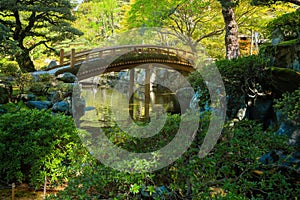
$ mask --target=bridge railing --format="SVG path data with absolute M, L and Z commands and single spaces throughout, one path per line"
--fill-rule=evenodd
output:
M 74 68 L 75 64 L 90 60 L 99 58 L 103 58 L 107 56 L 120 56 L 126 53 L 132 52 L 141 53 L 141 54 L 146 53 L 151 53 L 162 54 L 170 56 L 176 56 L 186 60 L 192 63 L 194 59 L 194 53 L 189 51 L 184 50 L 166 46 L 152 45 L 124 45 L 126 46 L 121 46 L 102 48 L 96 48 L 94 49 L 77 52 L 73 48 L 69 54 L 65 54 L 64 49 L 60 49 L 60 60 L 59 65 L 54 67 L 57 67 L 69 65 Z

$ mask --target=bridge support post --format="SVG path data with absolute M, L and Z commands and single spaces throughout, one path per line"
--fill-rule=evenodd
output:
M 70 63 L 70 67 L 73 68 L 75 65 L 76 60 L 75 59 L 75 50 L 74 47 L 71 51 Z
M 146 70 L 145 73 L 145 121 L 149 121 L 150 119 L 150 111 L 149 113 L 150 107 L 150 71 L 152 67 L 152 64 L 148 64 L 150 65 L 144 70 Z
M 60 49 L 60 60 L 59 64 L 62 65 L 64 64 L 64 49 Z
M 134 114 L 134 95 L 133 97 L 134 89 L 134 76 L 135 72 L 134 68 L 132 69 L 130 69 L 130 76 L 129 91 L 129 113 L 132 119 L 134 119 L 133 112 Z

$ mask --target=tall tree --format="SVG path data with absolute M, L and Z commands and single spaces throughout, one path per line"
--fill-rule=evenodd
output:
M 273 4 L 277 2 L 290 3 L 300 6 L 300 0 L 254 0 L 251 2 L 255 5 L 268 5 Z
M 236 58 L 240 56 L 239 44 L 238 39 L 238 24 L 235 17 L 234 8 L 235 7 L 237 3 L 232 0 L 219 0 L 222 6 L 222 12 L 224 20 L 226 33 L 225 36 L 226 56 L 227 59 L 231 59 Z
M 221 34 L 224 29 L 218 22 L 222 19 L 218 9 L 220 6 L 215 0 L 193 0 L 189 1 L 183 0 L 154 0 L 150 1 L 144 0 L 136 0 L 132 5 L 127 18 L 129 28 L 138 27 L 169 27 L 174 32 L 168 33 L 178 38 L 184 43 L 189 46 L 192 50 L 196 50 L 198 44 L 204 39 L 212 36 Z
M 60 41 L 66 38 L 72 38 L 77 35 L 82 35 L 81 32 L 71 26 L 70 22 L 76 20 L 72 13 L 73 7 L 69 0 L 0 0 L 0 23 L 7 27 L 13 40 L 16 41 L 18 46 L 21 51 L 18 51 L 15 56 L 20 68 L 24 72 L 28 72 L 35 71 L 35 68 L 30 56 L 30 52 L 38 46 L 43 45 L 48 49 L 53 50 L 50 43 Z
M 94 1 L 85 2 L 80 4 L 76 13 L 77 19 L 75 24 L 74 22 L 74 26 L 79 29 L 86 33 L 83 37 L 88 43 L 89 46 L 94 44 L 98 46 L 103 39 L 107 39 L 115 34 L 116 30 L 119 28 L 119 24 L 121 20 L 121 15 L 120 17 L 122 2 L 115 0 L 92 0 Z

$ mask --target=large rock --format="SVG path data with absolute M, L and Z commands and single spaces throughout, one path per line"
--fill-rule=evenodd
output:
M 54 60 L 52 60 L 47 67 L 47 69 L 51 68 L 55 66 L 57 66 L 57 62 Z
M 282 114 L 282 112 L 277 111 L 276 114 L 277 123 L 279 124 L 279 127 L 277 131 L 276 130 L 276 134 L 280 135 L 284 135 L 291 136 L 295 129 L 295 127 L 291 121 L 287 120 L 289 118 L 286 115 Z
M 50 106 L 52 104 L 47 101 L 43 102 L 44 101 L 28 101 L 27 104 L 28 107 L 34 109 L 42 110 L 44 109 L 48 109 Z
M 70 112 L 69 105 L 69 103 L 65 101 L 61 101 L 56 103 L 55 103 L 52 108 L 52 111 L 55 112 L 61 112 L 67 114 Z
M 63 81 L 65 83 L 72 83 L 77 82 L 77 77 L 73 74 L 69 72 L 64 72 L 66 73 L 60 74 L 57 76 L 57 80 Z
M 64 100 L 63 95 L 61 91 L 54 91 L 56 92 L 52 92 L 48 97 L 48 100 L 52 102 L 54 104 L 63 100 L 63 98 Z
M 281 112 L 277 112 L 276 115 L 278 124 L 280 125 L 279 129 L 274 133 L 281 135 L 285 135 L 289 137 L 289 144 L 296 147 L 297 150 L 300 151 L 300 128 L 298 122 L 291 120 L 289 120 L 287 116 L 282 114 Z
M 256 120 L 262 123 L 263 123 L 263 125 L 264 129 L 268 128 L 268 127 L 271 123 L 276 121 L 275 113 L 272 104 L 273 106 L 273 100 L 271 97 L 265 96 L 257 96 L 257 97 L 253 99 L 251 104 L 249 105 L 248 110 L 249 119 L 252 120 Z
M 272 32 L 272 45 L 277 45 L 284 40 L 284 35 L 282 31 L 278 28 L 276 29 Z
M 275 67 L 288 68 L 293 69 L 296 71 L 300 70 L 299 64 L 300 54 L 300 39 L 296 39 L 294 40 L 281 42 L 275 46 L 271 45 L 268 45 L 260 51 L 260 54 L 264 55 L 265 57 L 270 58 L 270 65 Z
M 298 72 L 292 69 L 286 68 L 273 67 L 266 70 L 268 72 L 271 79 L 271 83 L 274 89 L 274 90 L 278 96 L 281 96 L 282 93 L 288 92 L 292 92 L 299 88 L 300 86 L 300 72 Z

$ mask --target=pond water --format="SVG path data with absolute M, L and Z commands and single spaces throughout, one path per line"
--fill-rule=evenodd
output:
M 115 125 L 116 121 L 126 120 L 130 117 L 136 122 L 144 122 L 148 120 L 146 115 L 145 96 L 145 85 L 135 85 L 134 93 L 129 100 L 128 83 L 124 82 L 124 87 L 123 89 L 112 87 L 101 87 L 95 84 L 82 84 L 81 95 L 84 99 L 86 103 L 86 110 L 85 115 L 80 119 L 89 123 L 93 122 L 102 127 L 110 127 Z M 175 94 L 166 88 L 161 86 L 158 88 L 151 88 L 150 94 L 149 111 L 149 116 L 155 115 L 159 115 L 167 112 L 172 113 L 178 113 L 178 102 Z

